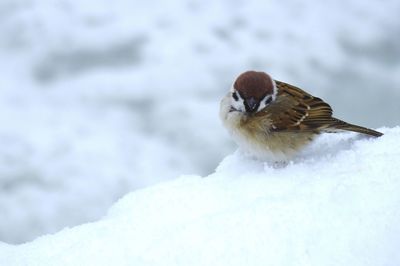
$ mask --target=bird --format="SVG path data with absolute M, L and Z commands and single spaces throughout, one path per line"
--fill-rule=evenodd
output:
M 250 70 L 239 75 L 234 82 L 229 91 L 222 99 L 220 105 L 220 117 L 223 124 L 239 147 L 244 153 L 263 161 L 274 162 L 287 162 L 295 157 L 321 133 L 333 133 L 347 131 L 352 131 L 374 137 L 381 137 L 382 133 L 368 128 L 348 123 L 332 116 L 333 111 L 330 105 L 321 99 L 312 95 L 297 87 L 281 81 L 275 80 L 266 72 Z

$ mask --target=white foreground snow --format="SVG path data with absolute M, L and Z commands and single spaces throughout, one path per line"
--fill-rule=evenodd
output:
M 99 221 L 63 230 L 56 234 L 41 237 L 32 242 L 17 246 L 0 244 L 0 261 L 2 265 L 203 265 L 353 265 L 400 265 L 400 192 L 400 126 L 392 129 L 381 129 L 386 135 L 377 139 L 367 139 L 351 133 L 322 135 L 302 157 L 284 168 L 274 169 L 265 164 L 245 157 L 238 152 L 225 158 L 214 173 L 205 178 L 197 176 L 186 176 L 130 193 L 113 206 L 106 217 Z

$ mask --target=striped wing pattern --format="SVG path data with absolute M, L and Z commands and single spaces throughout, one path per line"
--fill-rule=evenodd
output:
M 332 117 L 332 110 L 330 106 L 322 100 L 309 94 L 301 89 L 286 83 L 278 81 L 276 81 L 279 96 L 276 104 L 270 106 L 268 111 L 274 119 L 272 123 L 274 126 L 274 131 L 287 131 L 308 130 L 312 131 L 327 127 L 335 120 Z
M 278 97 L 276 102 L 267 107 L 265 111 L 269 113 L 272 121 L 272 131 L 278 132 L 283 131 L 312 131 L 317 133 L 322 131 L 329 132 L 333 132 L 345 130 L 349 131 L 353 131 L 377 137 L 383 135 L 383 134 L 374 130 L 348 123 L 336 118 L 332 117 L 332 109 L 329 104 L 328 104 L 321 99 L 313 96 L 299 88 L 283 82 L 275 81 L 278 89 Z

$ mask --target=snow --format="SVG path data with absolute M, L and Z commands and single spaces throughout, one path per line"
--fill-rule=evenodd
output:
M 65 227 L 98 220 L 120 198 L 128 192 L 174 178 L 182 174 L 209 175 L 227 154 L 233 152 L 235 146 L 221 125 L 218 116 L 218 104 L 236 75 L 248 69 L 267 70 L 274 78 L 296 84 L 332 104 L 336 116 L 350 122 L 376 128 L 400 125 L 400 96 L 399 1 L 335 1 L 221 0 L 217 1 L 179 0 L 164 1 L 50 0 L 0 0 L 0 7 L 0 168 L 0 241 L 17 244 L 32 240 L 44 234 L 54 233 Z
M 274 168 L 265 163 L 246 157 L 238 151 L 223 160 L 214 173 L 204 178 L 194 175 L 185 175 L 173 180 L 129 193 L 112 206 L 105 217 L 99 221 L 65 229 L 53 235 L 43 236 L 31 242 L 16 246 L 0 244 L 0 261 L 5 265 L 316 265 L 399 265 L 400 223 L 400 164 L 400 127 L 390 128 L 380 128 L 386 134 L 380 138 L 366 138 L 353 133 L 324 134 L 299 158 L 283 168 Z

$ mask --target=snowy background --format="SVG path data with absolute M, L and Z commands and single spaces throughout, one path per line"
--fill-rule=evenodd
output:
M 322 136 L 298 159 L 284 168 L 273 168 L 267 164 L 250 159 L 237 152 L 225 158 L 214 173 L 204 178 L 194 175 L 186 176 L 129 193 L 112 206 L 105 217 L 99 221 L 65 229 L 53 235 L 44 236 L 23 245 L 15 246 L 0 243 L 0 261 L 5 265 L 19 266 L 32 265 L 44 266 L 61 265 L 164 265 L 168 266 L 207 265 L 231 266 L 235 265 L 330 266 L 400 266 L 400 254 L 398 250 L 400 243 L 400 180 L 399 176 L 400 166 L 400 126 L 392 129 L 381 129 L 386 135 L 377 139 L 368 139 L 352 133 Z
M 400 20 L 400 1 L 302 1 L 298 0 L 244 1 L 189 1 L 27 0 L 0 0 L 0 241 L 14 244 L 29 241 L 43 234 L 56 232 L 64 227 L 97 220 L 104 215 L 112 204 L 128 192 L 185 174 L 206 175 L 212 173 L 223 158 L 234 151 L 235 147 L 218 121 L 218 104 L 236 75 L 249 68 L 269 72 L 274 78 L 295 84 L 324 99 L 332 105 L 337 117 L 372 128 L 400 125 Z

